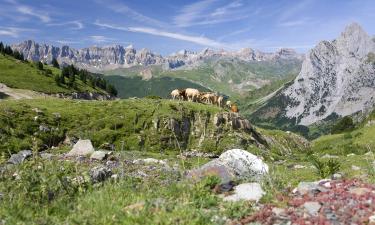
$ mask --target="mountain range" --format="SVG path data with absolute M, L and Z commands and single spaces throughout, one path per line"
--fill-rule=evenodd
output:
M 137 66 L 162 65 L 166 69 L 186 68 L 188 66 L 197 66 L 205 60 L 213 58 L 221 58 L 238 59 L 249 62 L 254 61 L 268 61 L 280 59 L 302 59 L 302 55 L 297 53 L 292 49 L 281 49 L 273 53 L 267 53 L 249 48 L 245 48 L 238 51 L 212 50 L 207 48 L 199 52 L 194 52 L 183 50 L 165 57 L 144 48 L 137 51 L 132 45 L 126 47 L 119 45 L 100 47 L 90 47 L 77 50 L 66 45 L 59 47 L 51 45 L 37 43 L 32 40 L 28 40 L 21 43 L 12 45 L 12 49 L 23 53 L 26 59 L 34 61 L 40 61 L 50 63 L 54 57 L 60 64 L 73 64 L 79 67 L 87 69 L 94 72 Z

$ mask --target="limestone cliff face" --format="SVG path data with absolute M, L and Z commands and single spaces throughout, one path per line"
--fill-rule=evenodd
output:
M 332 114 L 336 114 L 342 116 L 350 115 L 357 112 L 365 112 L 372 109 L 375 105 L 375 41 L 357 24 L 355 23 L 348 26 L 338 38 L 332 41 L 322 41 L 306 55 L 301 71 L 292 84 L 281 94 L 290 99 L 286 109 L 286 117 L 291 118 L 296 118 L 297 123 L 303 125 L 309 125 L 326 118 Z

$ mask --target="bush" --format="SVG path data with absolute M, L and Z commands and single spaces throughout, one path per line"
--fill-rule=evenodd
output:
M 336 160 L 332 159 L 331 159 L 326 162 L 319 160 L 316 156 L 312 155 L 309 158 L 310 161 L 317 170 L 317 174 L 322 178 L 326 178 L 338 172 L 341 166 L 340 162 Z
M 344 117 L 334 125 L 331 132 L 332 134 L 336 134 L 350 131 L 354 129 L 355 127 L 354 123 L 351 117 L 347 116 Z

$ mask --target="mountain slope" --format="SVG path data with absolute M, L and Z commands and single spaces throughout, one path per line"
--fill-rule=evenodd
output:
M 331 121 L 343 116 L 355 114 L 366 114 L 373 109 L 375 102 L 375 62 L 374 58 L 375 48 L 375 43 L 358 24 L 351 24 L 344 31 L 339 38 L 330 42 L 326 41 L 321 42 L 307 54 L 306 58 L 303 63 L 301 71 L 292 83 L 277 95 L 268 101 L 266 105 L 261 108 L 251 115 L 252 120 L 258 123 L 266 123 L 275 126 L 284 126 L 285 129 L 290 129 L 297 126 L 308 126 L 321 121 Z
M 119 75 L 127 77 L 142 77 L 143 79 L 167 77 L 167 78 L 182 79 L 189 81 L 209 89 L 225 94 L 234 98 L 238 98 L 242 95 L 246 95 L 248 91 L 255 90 L 288 77 L 294 77 L 299 73 L 301 62 L 297 59 L 274 59 L 267 61 L 245 61 L 234 58 L 229 58 L 216 57 L 207 59 L 192 67 L 183 65 L 180 69 L 166 70 L 159 66 L 139 67 L 135 67 L 124 69 L 120 69 L 104 72 L 108 75 Z
M 98 88 L 94 88 L 77 78 L 75 81 L 74 87 L 70 87 L 66 84 L 57 84 L 55 80 L 55 76 L 61 74 L 61 70 L 47 65 L 43 65 L 43 69 L 38 69 L 36 64 L 30 62 L 18 60 L 8 55 L 4 55 L 0 54 L 0 83 L 4 84 L 12 89 L 20 89 L 29 90 L 41 93 L 48 94 L 65 94 L 69 95 L 75 92 L 78 93 L 87 92 L 107 95 L 106 91 L 102 89 Z

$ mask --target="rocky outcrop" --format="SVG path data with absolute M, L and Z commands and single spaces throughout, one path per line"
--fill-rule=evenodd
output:
M 110 95 L 97 93 L 87 92 L 74 92 L 70 94 L 61 94 L 63 93 L 53 94 L 54 98 L 55 97 L 67 99 L 74 99 L 91 100 L 101 100 L 99 101 L 106 100 L 113 100 L 117 98 L 115 97 Z
M 285 116 L 291 119 L 295 118 L 297 123 L 301 125 L 308 125 L 324 119 L 330 116 L 342 116 L 351 115 L 355 113 L 368 113 L 375 105 L 375 64 L 372 57 L 375 52 L 375 43 L 367 33 L 357 24 L 353 23 L 347 27 L 340 37 L 332 41 L 322 41 L 306 55 L 301 71 L 294 81 L 292 85 L 285 90 L 282 95 L 289 99 L 288 103 L 285 109 Z
M 23 53 L 26 59 L 34 61 L 40 61 L 50 63 L 55 57 L 61 65 L 67 65 L 74 64 L 75 66 L 93 71 L 102 71 L 120 68 L 126 68 L 136 66 L 163 65 L 163 69 L 171 69 L 193 67 L 201 64 L 206 60 L 215 58 L 238 59 L 246 61 L 268 61 L 280 59 L 294 59 L 301 60 L 303 56 L 290 49 L 281 49 L 274 53 L 267 53 L 247 48 L 237 51 L 232 51 L 205 49 L 200 52 L 192 52 L 185 50 L 180 51 L 167 57 L 162 57 L 161 55 L 154 53 L 147 49 L 136 50 L 132 45 L 125 47 L 119 45 L 100 47 L 90 47 L 77 50 L 65 45 L 61 47 L 57 47 L 52 45 L 41 44 L 29 40 L 21 43 L 12 45 L 12 49 Z
M 242 117 L 237 113 L 225 112 L 221 112 L 213 115 L 209 114 L 202 114 L 198 113 L 183 117 L 179 119 L 175 118 L 163 118 L 154 120 L 154 128 L 159 132 L 166 134 L 161 137 L 161 141 L 165 146 L 174 147 L 178 147 L 182 149 L 195 149 L 207 151 L 222 151 L 229 148 L 246 148 L 252 144 L 262 148 L 269 145 L 268 144 L 265 139 L 253 128 L 248 120 Z

